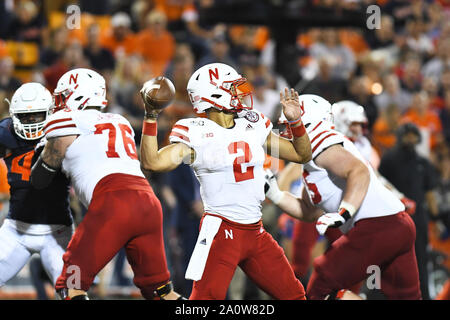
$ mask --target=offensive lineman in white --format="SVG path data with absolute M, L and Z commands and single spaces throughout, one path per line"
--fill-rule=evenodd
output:
M 147 104 L 141 146 L 142 167 L 147 170 L 158 171 L 170 171 L 185 161 L 191 164 L 201 185 L 201 193 L 205 211 L 198 240 L 186 272 L 186 278 L 194 280 L 193 290 L 190 299 L 224 299 L 237 265 L 261 288 L 276 299 L 304 299 L 304 288 L 296 278 L 282 250 L 270 235 L 264 230 L 261 220 L 261 203 L 264 199 L 264 175 L 263 166 L 265 155 L 264 146 L 273 156 L 276 151 L 279 158 L 304 164 L 311 159 L 310 143 L 301 120 L 298 94 L 292 89 L 280 94 L 285 116 L 290 122 L 294 138 L 292 142 L 271 133 L 272 124 L 264 115 L 252 108 L 252 101 L 247 104 L 243 101 L 252 96 L 245 79 L 229 66 L 221 63 L 214 63 L 202 67 L 193 73 L 188 83 L 187 89 L 196 113 L 206 113 L 207 118 L 182 119 L 174 125 L 170 137 L 172 144 L 159 150 L 156 138 L 156 117 L 161 110 L 155 110 Z
M 44 128 L 48 142 L 32 169 L 31 178 L 32 184 L 37 188 L 43 188 L 52 181 L 55 172 L 58 167 L 70 177 L 77 195 L 88 209 L 87 213 L 77 228 L 63 257 L 64 266 L 55 286 L 62 299 L 88 300 L 86 294 L 96 275 L 115 255 L 124 246 L 127 256 L 134 273 L 134 282 L 146 299 L 160 298 L 169 299 L 180 299 L 179 295 L 173 291 L 166 262 L 162 234 L 162 211 L 160 203 L 141 170 L 134 139 L 134 133 L 128 121 L 122 115 L 99 112 L 107 105 L 105 79 L 99 74 L 92 70 L 80 68 L 69 71 L 60 78 L 54 94 L 57 111 L 50 116 Z M 78 275 L 78 282 L 72 283 L 74 275 Z
M 305 109 L 302 118 L 311 141 L 313 159 L 304 165 L 304 187 L 301 197 L 297 198 L 287 192 L 280 192 L 274 178 L 269 181 L 269 189 L 266 195 L 285 212 L 297 218 L 308 221 L 317 220 L 316 228 L 322 236 L 327 229 L 340 227 L 345 234 L 333 242 L 328 251 L 314 261 L 314 271 L 308 284 L 307 295 L 309 299 L 323 299 L 328 296 L 335 297 L 339 290 L 351 287 L 367 277 L 367 267 L 373 265 L 381 267 L 381 289 L 388 299 L 421 299 L 416 259 L 414 250 L 415 228 L 409 215 L 404 212 L 405 207 L 393 194 L 381 184 L 372 168 L 367 164 L 352 142 L 339 132 L 332 129 L 331 104 L 320 96 L 302 95 L 298 98 Z

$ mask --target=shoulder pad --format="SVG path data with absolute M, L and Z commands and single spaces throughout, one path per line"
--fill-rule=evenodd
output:
M 8 117 L 0 121 L 0 145 L 4 146 L 8 148 L 14 148 L 18 146 L 17 140 L 13 133 L 13 128 L 12 119 Z
M 180 142 L 192 147 L 192 132 L 196 127 L 200 127 L 205 125 L 205 121 L 200 118 L 189 118 L 187 119 L 182 119 L 176 122 L 172 129 L 170 134 L 169 139 L 171 143 Z
M 325 128 L 318 127 L 318 128 L 308 133 L 310 139 L 312 152 L 312 157 L 313 159 L 319 155 L 322 151 L 331 146 L 337 144 L 343 144 L 346 138 L 343 134 L 334 130 Z
M 62 136 L 72 135 L 76 135 L 81 134 L 73 118 L 74 114 L 73 111 L 68 111 L 62 110 L 53 114 L 48 117 L 46 125 L 44 127 L 44 131 L 46 139 Z

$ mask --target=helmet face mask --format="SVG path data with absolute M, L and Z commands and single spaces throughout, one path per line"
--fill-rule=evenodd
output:
M 25 140 L 34 140 L 42 138 L 44 135 L 43 129 L 47 118 L 53 105 L 53 100 L 49 91 L 39 83 L 26 83 L 19 88 L 14 94 L 11 100 L 10 107 L 10 116 L 11 116 L 15 133 L 21 138 Z
M 252 88 L 250 84 L 230 66 L 220 63 L 213 63 L 202 67 L 195 72 L 191 77 L 188 83 L 187 90 L 196 113 L 204 113 L 207 109 L 212 108 L 223 111 L 228 112 L 238 113 L 245 110 L 251 110 L 253 107 Z
M 105 79 L 101 75 L 94 71 L 89 69 L 80 68 L 67 71 L 58 81 L 58 83 L 53 95 L 55 104 L 54 112 L 64 109 L 77 110 L 84 110 L 87 106 L 98 107 L 102 109 L 106 107 L 107 103 L 106 96 L 106 86 Z

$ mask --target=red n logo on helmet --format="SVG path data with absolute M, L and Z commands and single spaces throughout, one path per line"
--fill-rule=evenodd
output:
M 78 72 L 75 76 L 72 74 L 71 75 L 70 74 L 69 85 L 72 83 L 72 79 L 74 83 L 77 84 Z
M 215 85 L 217 84 L 213 81 L 212 77 L 215 76 L 213 77 L 217 80 L 219 79 L 218 70 L 216 67 L 215 70 L 209 69 L 209 72 L 210 82 Z
M 305 112 L 304 109 L 304 102 L 302 99 L 300 106 L 301 112 L 301 116 L 303 116 Z

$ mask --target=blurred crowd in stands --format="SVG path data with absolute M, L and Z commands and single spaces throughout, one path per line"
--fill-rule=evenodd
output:
M 53 91 L 60 76 L 70 69 L 81 67 L 94 68 L 107 79 L 108 111 L 124 114 L 136 131 L 136 143 L 139 144 L 143 113 L 139 92 L 143 82 L 162 73 L 174 82 L 176 89 L 175 102 L 163 112 L 158 121 L 158 137 L 161 145 L 168 144 L 167 137 L 173 123 L 182 118 L 194 115 L 185 87 L 189 78 L 196 68 L 211 62 L 223 62 L 234 67 L 249 80 L 253 87 L 254 107 L 265 114 L 276 124 L 280 115 L 279 90 L 289 85 L 275 70 L 275 41 L 268 26 L 260 25 L 205 24 L 200 18 L 201 11 L 233 0 L 2 0 L 0 6 L 0 118 L 9 116 L 7 103 L 3 102 L 25 81 L 38 81 Z M 402 124 L 408 122 L 416 124 L 422 135 L 418 153 L 433 164 L 438 182 L 433 191 L 438 199 L 439 217 L 430 217 L 430 247 L 442 253 L 447 272 L 450 265 L 449 226 L 450 196 L 450 0 L 319 0 L 303 1 L 299 3 L 339 14 L 340 10 L 360 10 L 363 15 L 368 4 L 377 4 L 381 9 L 380 28 L 373 30 L 367 28 L 333 27 L 298 28 L 296 59 L 286 62 L 299 72 L 301 81 L 294 86 L 301 93 L 314 93 L 322 96 L 332 103 L 349 99 L 363 106 L 368 118 L 366 134 L 381 157 L 396 144 L 396 130 Z M 181 293 L 188 295 L 191 283 L 184 281 L 184 271 L 196 240 L 202 210 L 197 181 L 187 165 L 170 173 L 151 176 L 151 182 L 163 203 L 167 252 L 175 283 Z M 67 7 L 74 4 L 80 8 L 80 28 L 71 28 L 66 21 L 76 18 L 66 11 Z M 281 236 L 275 219 L 268 219 L 269 229 Z M 7 193 L 7 186 L 0 191 Z

